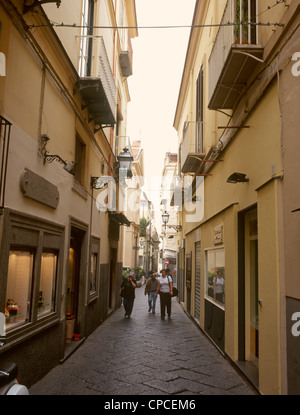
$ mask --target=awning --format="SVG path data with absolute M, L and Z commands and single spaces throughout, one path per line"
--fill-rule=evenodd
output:
M 89 111 L 90 115 L 94 121 L 96 125 L 101 126 L 113 126 L 116 122 L 115 115 L 116 105 L 113 98 L 110 96 L 109 89 L 105 88 L 105 86 L 100 78 L 95 78 L 88 77 L 84 78 L 80 78 L 75 86 L 74 90 L 74 94 L 81 92 L 85 104 L 83 108 L 87 107 Z
M 226 60 L 223 66 L 219 77 L 216 81 L 215 85 L 212 85 L 213 92 L 210 98 L 208 108 L 211 109 L 233 109 L 240 98 L 242 93 L 246 87 L 249 79 L 259 61 L 263 58 L 264 47 L 260 45 L 239 45 L 233 44 L 230 49 Z M 210 73 L 213 73 L 216 69 L 217 61 L 210 60 Z M 220 59 L 218 55 L 215 59 Z
M 109 215 L 110 219 L 116 222 L 120 225 L 124 225 L 129 227 L 131 224 L 131 223 L 124 214 L 123 214 L 119 212 L 109 212 Z

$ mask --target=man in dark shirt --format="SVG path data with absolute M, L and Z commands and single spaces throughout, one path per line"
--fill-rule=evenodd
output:
M 148 301 L 149 307 L 148 312 L 150 312 L 152 310 L 153 315 L 155 313 L 156 299 L 156 290 L 158 285 L 158 281 L 156 278 L 156 273 L 155 273 L 151 271 L 149 274 L 150 274 L 150 278 L 147 281 L 145 289 L 145 295 L 148 294 Z
M 130 271 L 128 278 L 123 281 L 121 285 L 119 294 L 123 296 L 123 303 L 125 311 L 125 318 L 126 316 L 130 317 L 131 316 L 134 302 L 135 296 L 136 281 L 134 277 L 134 273 Z

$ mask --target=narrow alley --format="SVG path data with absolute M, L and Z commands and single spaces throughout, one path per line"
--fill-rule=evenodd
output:
M 184 312 L 176 299 L 172 299 L 172 315 L 170 320 L 160 320 L 160 303 L 158 298 L 155 314 L 149 313 L 147 299 L 144 295 L 144 287 L 136 288 L 136 298 L 131 318 L 124 317 L 123 307 L 119 309 L 102 324 L 64 363 L 56 367 L 30 389 L 30 395 L 255 395 L 256 393 L 220 353 L 210 341 L 195 325 Z

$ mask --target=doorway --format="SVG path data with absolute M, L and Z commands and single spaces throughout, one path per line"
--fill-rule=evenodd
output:
M 186 252 L 186 311 L 190 316 L 191 312 L 191 299 L 192 279 L 192 252 L 188 252 L 187 254 Z
M 257 209 L 246 214 L 245 219 L 245 337 L 245 358 L 257 367 L 258 367 L 259 352 L 259 323 L 258 300 L 258 232 Z
M 109 285 L 108 290 L 109 288 L 108 297 L 108 306 L 109 310 L 113 309 L 115 306 L 116 279 L 116 275 L 117 255 L 117 249 L 115 248 L 110 248 L 110 274 Z
M 259 365 L 259 313 L 258 294 L 259 290 L 258 249 L 258 229 L 257 206 L 251 208 L 246 211 L 240 212 L 239 217 L 239 279 L 238 288 L 239 292 L 238 301 L 239 313 L 238 322 L 238 337 L 239 341 L 238 358 L 238 365 L 248 378 L 258 387 Z
M 81 270 L 83 261 L 82 260 L 84 253 L 84 244 L 86 232 L 75 227 L 71 227 L 71 231 L 69 251 L 68 266 L 67 291 L 66 294 L 66 343 L 72 343 L 74 332 L 79 332 L 78 334 L 84 330 L 81 324 L 83 320 L 81 314 L 81 277 L 82 273 Z

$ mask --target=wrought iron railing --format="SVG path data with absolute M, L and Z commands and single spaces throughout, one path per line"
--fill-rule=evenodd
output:
M 180 163 L 183 166 L 189 154 L 194 153 L 203 153 L 203 122 L 189 122 L 185 124 L 183 134 L 183 139 L 181 145 Z
M 210 71 L 209 92 L 209 96 L 211 96 L 233 45 L 256 45 L 258 40 L 256 21 L 257 23 L 256 0 L 228 0 L 224 12 L 218 32 L 215 39 L 214 44 L 209 60 Z
M 96 77 L 100 78 L 104 90 L 111 109 L 113 114 L 115 113 L 116 105 L 116 86 L 110 62 L 106 48 L 103 36 L 91 36 L 88 35 L 76 37 L 80 40 L 80 48 L 81 54 L 79 57 L 79 76 L 84 78 L 87 77 Z

